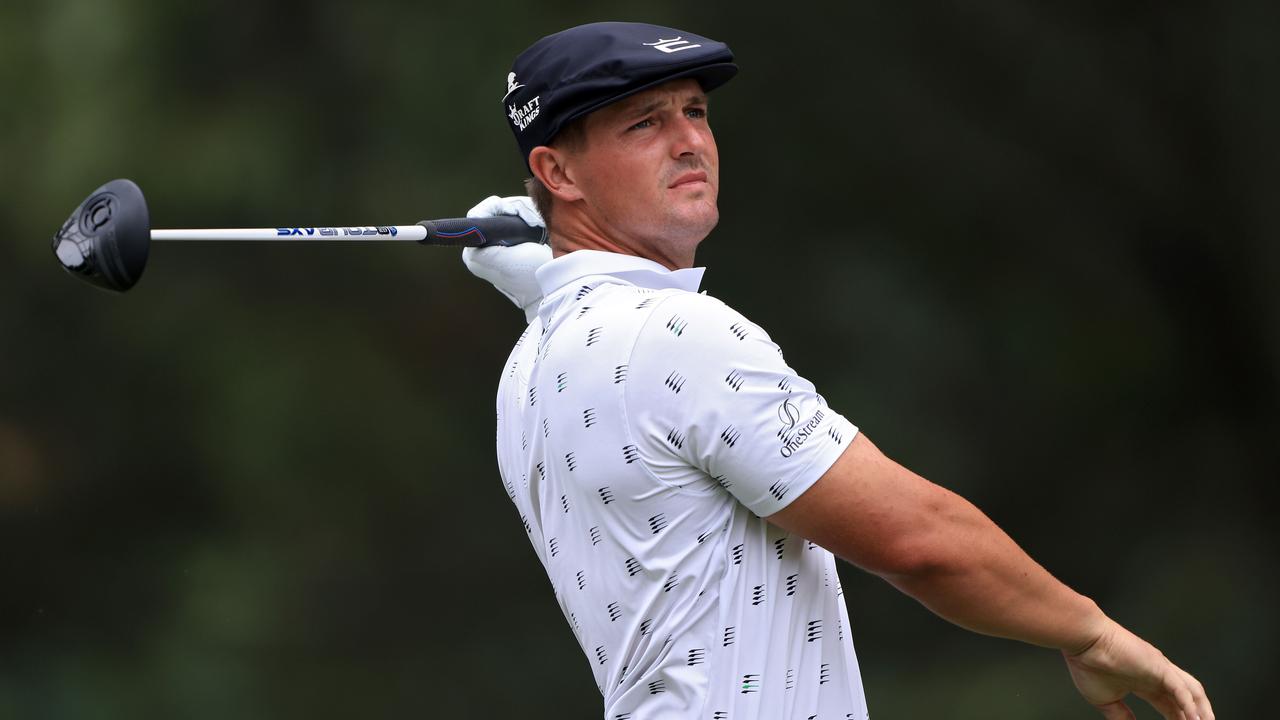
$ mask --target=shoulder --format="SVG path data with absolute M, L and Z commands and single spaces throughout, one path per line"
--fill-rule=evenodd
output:
M 655 305 L 655 315 L 666 315 L 677 314 L 690 324 L 695 323 L 713 325 L 721 325 L 727 322 L 731 325 L 738 324 L 755 328 L 759 327 L 741 313 L 718 298 L 706 294 L 681 291 L 676 291 L 662 296 L 660 304 Z
M 661 307 L 682 309 L 690 313 L 711 314 L 738 313 L 718 298 L 707 294 L 680 290 L 659 291 L 655 294 L 659 299 Z
M 766 331 L 741 313 L 719 299 L 709 295 L 682 291 L 661 294 L 655 301 L 652 312 L 641 338 L 642 342 L 646 336 L 676 337 L 692 346 L 700 346 L 704 349 L 712 349 L 722 346 L 728 349 L 740 348 L 747 339 L 773 344 Z

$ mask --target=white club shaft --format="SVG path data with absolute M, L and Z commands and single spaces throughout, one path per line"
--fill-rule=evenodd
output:
M 396 241 L 417 242 L 427 238 L 427 229 L 420 225 L 401 226 L 319 227 L 208 229 L 151 229 L 151 241 L 357 241 L 392 242 Z

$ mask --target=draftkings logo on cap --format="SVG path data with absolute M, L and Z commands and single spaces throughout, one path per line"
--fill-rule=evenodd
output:
M 686 77 L 696 79 L 706 93 L 725 83 L 738 72 L 731 52 L 726 44 L 683 31 L 644 23 L 604 22 L 578 26 L 544 37 L 519 54 L 506 78 L 506 93 L 501 101 L 521 152 L 526 161 L 533 148 L 550 143 L 565 125 L 602 107 L 668 81 Z
M 522 103 L 511 104 L 507 105 L 507 111 L 508 117 L 512 124 L 519 132 L 523 132 L 533 120 L 537 118 L 541 109 L 539 95 L 534 97 Z M 507 91 L 503 98 L 504 102 L 517 90 L 526 86 L 516 81 L 516 72 L 509 72 L 507 78 Z

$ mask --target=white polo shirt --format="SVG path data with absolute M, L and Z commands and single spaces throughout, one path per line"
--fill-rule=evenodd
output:
M 501 477 L 603 694 L 606 720 L 694 719 L 721 720 L 863 720 L 868 714 L 832 553 L 761 520 L 787 506 L 831 466 L 858 430 L 826 404 L 813 385 L 791 369 L 765 331 L 718 300 L 697 292 L 703 269 L 669 271 L 646 258 L 579 250 L 551 261 L 536 272 L 545 296 L 537 316 L 517 342 L 503 371 L 498 394 L 497 448 Z

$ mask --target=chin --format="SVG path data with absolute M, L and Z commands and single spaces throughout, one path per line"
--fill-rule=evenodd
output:
M 695 208 L 690 212 L 685 213 L 684 224 L 696 233 L 700 233 L 699 237 L 705 237 L 718 224 L 719 216 L 718 207 L 713 203 Z
M 671 242 L 682 245 L 691 245 L 695 246 L 708 236 L 718 222 L 718 213 L 713 212 L 696 215 L 687 215 L 668 223 L 664 233 L 665 237 Z

